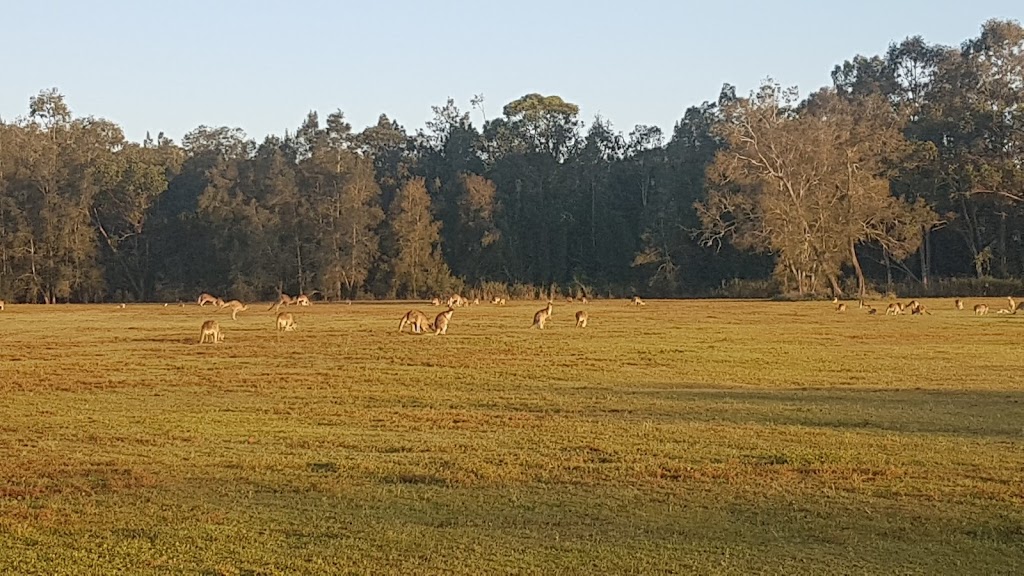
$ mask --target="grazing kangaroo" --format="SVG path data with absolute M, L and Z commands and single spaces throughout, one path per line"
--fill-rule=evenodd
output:
M 846 312 L 847 308 L 847 304 L 845 303 L 840 303 L 836 308 L 836 312 L 841 313 L 842 313 Z
M 956 299 L 954 304 L 956 310 L 963 310 L 964 308 L 964 304 L 962 299 Z
M 296 328 L 296 324 L 293 316 L 291 313 L 283 312 L 277 315 L 277 331 L 294 331 Z
M 449 309 L 437 315 L 433 324 L 434 335 L 446 335 L 447 330 L 449 323 L 455 309 L 449 307 Z
M 211 343 L 216 344 L 224 341 L 224 336 L 220 329 L 219 323 L 214 320 L 206 320 L 201 327 L 201 335 L 199 341 L 200 344 L 207 343 Z
M 232 314 L 232 319 L 235 320 L 237 319 L 237 313 L 248 309 L 248 306 L 243 304 L 237 300 L 232 300 L 222 304 L 221 307 L 230 309 Z
M 206 304 L 213 304 L 216 306 L 220 306 L 223 301 L 219 298 L 207 293 L 202 293 L 198 298 L 197 302 L 200 307 L 204 306 Z
M 435 297 L 431 301 L 431 305 L 434 306 L 440 306 L 441 302 L 440 303 L 440 299 Z
M 423 313 L 417 310 L 411 310 L 404 315 L 400 321 L 399 332 L 401 333 L 407 325 L 411 326 L 412 333 L 421 333 L 429 329 L 432 329 L 428 319 Z
M 901 305 L 898 303 L 890 303 L 886 309 L 886 315 L 898 315 L 902 313 Z
M 545 324 L 552 314 L 553 307 L 551 302 L 549 301 L 546 307 L 536 312 L 533 319 L 533 325 L 530 327 L 536 327 L 543 330 Z
M 296 304 L 300 306 L 306 307 L 311 305 L 311 301 L 308 295 L 304 294 L 300 294 L 295 300 Z
M 575 316 L 576 320 L 576 328 L 586 328 L 588 320 L 588 316 L 587 312 L 581 310 L 581 311 L 576 312 Z
M 495 296 L 493 297 L 492 298 L 491 303 L 495 305 L 505 305 L 506 303 L 506 299 L 501 297 Z
M 635 306 L 645 306 L 646 304 L 640 297 L 635 295 L 631 299 L 630 303 Z
M 912 315 L 931 315 L 931 312 L 927 310 L 927 308 L 924 304 L 918 303 L 917 305 L 911 312 Z
M 870 308 L 867 313 L 870 315 L 875 315 L 877 314 L 877 310 L 874 308 Z
M 984 304 L 978 304 L 974 306 L 974 311 L 975 315 L 980 316 L 986 315 L 989 311 L 989 307 Z

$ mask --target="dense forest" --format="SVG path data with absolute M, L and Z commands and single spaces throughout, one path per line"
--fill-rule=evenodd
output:
M 0 122 L 0 297 L 23 302 L 172 301 L 209 291 L 245 300 L 275 298 L 279 291 L 317 293 L 330 299 L 424 297 L 455 291 L 523 297 L 559 294 L 674 296 L 853 296 L 870 292 L 1009 291 L 1024 274 L 1024 30 L 1018 22 L 992 20 L 959 47 L 935 46 L 916 36 L 892 45 L 882 55 L 856 56 L 833 69 L 833 84 L 802 97 L 770 80 L 746 96 L 727 84 L 715 99 L 686 110 L 670 135 L 653 126 L 637 126 L 625 135 L 601 117 L 586 126 L 576 106 L 557 96 L 529 94 L 505 105 L 497 117 L 487 118 L 482 95 L 466 111 L 452 101 L 433 107 L 434 118 L 413 134 L 382 113 L 377 124 L 356 133 L 341 111 L 306 116 L 293 131 L 254 142 L 236 128 L 199 126 L 177 143 L 161 135 L 130 143 L 116 124 L 95 117 L 75 117 L 58 89 L 45 90 L 30 99 L 27 116 Z

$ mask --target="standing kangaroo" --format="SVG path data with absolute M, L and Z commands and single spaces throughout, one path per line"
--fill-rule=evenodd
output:
M 588 320 L 588 316 L 587 312 L 581 310 L 581 311 L 576 312 L 575 316 L 576 318 L 576 328 L 586 328 Z
M 214 320 L 206 320 L 201 327 L 201 333 L 199 341 L 200 344 L 207 343 L 211 343 L 215 344 L 223 342 L 224 336 L 220 329 L 219 323 Z
M 436 316 L 433 326 L 434 326 L 434 335 L 446 335 L 447 329 L 454 310 L 453 308 L 448 308 L 446 311 L 441 313 Z
M 293 315 L 290 313 L 283 312 L 277 315 L 277 331 L 294 331 L 296 327 Z
M 553 308 L 552 304 L 549 300 L 547 307 L 536 312 L 533 319 L 533 325 L 530 327 L 536 327 L 540 329 L 543 329 L 547 320 L 551 317 Z

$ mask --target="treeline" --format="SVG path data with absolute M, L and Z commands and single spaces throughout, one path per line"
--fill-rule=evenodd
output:
M 833 84 L 802 99 L 769 81 L 746 98 L 727 85 L 716 100 L 688 109 L 669 135 L 642 125 L 623 135 L 600 117 L 588 126 L 579 119 L 578 107 L 555 96 L 525 95 L 477 127 L 452 101 L 433 108 L 434 119 L 412 134 L 383 114 L 375 125 L 356 133 L 339 110 L 323 118 L 311 112 L 295 131 L 254 142 L 237 129 L 200 126 L 176 143 L 164 137 L 129 143 L 118 126 L 103 119 L 75 117 L 55 88 L 31 98 L 27 116 L 0 123 L 0 297 L 29 302 L 191 299 L 204 290 L 248 300 L 315 290 L 330 298 L 425 297 L 452 291 L 610 295 L 743 295 L 853 293 L 889 289 L 896 284 L 933 292 L 942 278 L 980 278 L 982 284 L 1024 276 L 1024 30 L 1017 22 L 989 21 L 978 36 L 953 49 L 910 37 L 879 56 L 858 56 L 834 69 Z M 472 105 L 483 116 L 482 97 Z

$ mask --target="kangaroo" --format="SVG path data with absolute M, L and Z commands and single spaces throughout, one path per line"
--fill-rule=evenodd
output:
M 447 329 L 454 310 L 453 308 L 449 307 L 448 310 L 437 315 L 433 324 L 434 335 L 446 335 Z
M 997 312 L 997 314 L 1011 314 L 1013 313 L 1009 310 L 1004 308 L 1003 309 L 999 309 Z
M 859 309 L 863 309 L 867 307 L 863 299 L 860 299 L 858 302 L 858 307 Z
M 847 308 L 847 307 L 846 303 L 840 303 L 836 308 L 837 313 L 842 313 L 846 312 Z
M 918 303 L 916 308 L 912 309 L 911 314 L 914 315 L 931 315 L 931 312 L 927 310 L 927 308 L 924 304 Z
M 284 293 L 280 293 L 277 301 L 268 308 L 268 311 L 273 310 L 277 311 L 282 306 L 287 306 L 292 305 L 296 303 L 296 299 Z
M 492 297 L 491 303 L 495 305 L 505 305 L 506 303 L 506 299 L 498 296 L 493 296 L 495 297 Z
M 237 313 L 248 309 L 248 306 L 243 304 L 237 300 L 232 300 L 222 304 L 221 307 L 230 309 L 232 314 L 232 319 L 235 320 L 237 319 Z
M 630 303 L 635 306 L 645 306 L 646 304 L 640 297 L 635 295 L 636 296 L 633 296 Z
M 877 310 L 874 308 L 870 308 L 867 313 L 870 315 L 875 315 L 877 314 Z
M 412 333 L 421 333 L 428 329 L 431 329 L 428 318 L 421 312 L 417 310 L 411 310 L 403 316 L 400 322 L 399 331 L 401 333 L 407 325 L 411 326 Z
M 571 304 L 574 300 L 572 296 L 567 296 L 566 298 L 566 302 Z
M 975 315 L 980 316 L 986 315 L 989 311 L 989 307 L 984 304 L 978 304 L 974 306 L 974 311 Z
M 440 303 L 440 299 L 435 297 L 431 301 L 431 305 L 434 306 L 440 306 L 441 302 Z
M 311 305 L 311 301 L 308 295 L 304 294 L 300 294 L 295 300 L 296 304 L 300 306 L 306 307 Z
M 957 310 L 963 310 L 964 308 L 964 304 L 962 299 L 956 299 L 954 303 L 956 311 Z
M 207 343 L 211 343 L 215 344 L 223 342 L 224 336 L 220 329 L 219 323 L 214 320 L 206 320 L 201 327 L 201 335 L 199 341 L 200 344 Z
M 215 297 L 208 293 L 203 293 L 198 297 L 197 304 L 201 307 L 207 304 L 214 304 L 215 306 L 219 306 L 220 298 Z
M 536 327 L 543 330 L 545 324 L 552 314 L 553 307 L 551 302 L 549 301 L 546 307 L 536 312 L 533 319 L 533 325 L 530 327 Z
M 580 301 L 581 301 L 582 304 L 586 305 L 588 302 L 588 300 L 586 296 L 583 296 Z
M 277 331 L 295 331 L 296 325 L 292 313 L 282 312 L 277 315 Z
M 0 300 L 0 311 L 3 311 L 5 308 L 5 302 L 2 300 Z
M 1018 308 L 1017 304 L 1012 296 L 1008 296 L 1007 300 L 1008 300 L 1009 309 L 1010 313 L 1016 314 L 1015 313 L 1017 312 Z
M 886 315 L 898 315 L 902 313 L 901 307 L 899 303 L 890 303 L 886 309 Z
M 581 311 L 576 312 L 575 316 L 576 320 L 576 328 L 586 328 L 588 320 L 588 316 L 587 312 L 581 310 Z
M 472 301 L 472 305 L 479 305 L 480 303 L 480 299 L 481 298 L 477 297 Z

